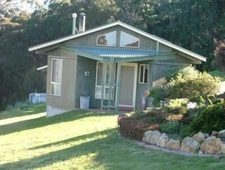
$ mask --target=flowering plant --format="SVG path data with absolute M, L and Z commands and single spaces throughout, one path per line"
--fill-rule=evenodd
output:
M 145 96 L 149 96 L 149 94 L 150 94 L 148 90 L 145 90 L 144 93 Z

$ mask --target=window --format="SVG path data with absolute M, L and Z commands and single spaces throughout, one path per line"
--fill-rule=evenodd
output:
M 61 96 L 61 90 L 62 74 L 62 59 L 52 59 L 51 68 L 51 81 L 50 94 L 53 95 L 57 96 Z
M 144 84 L 148 83 L 149 69 L 149 65 L 147 64 L 140 64 L 139 71 L 139 82 L 140 84 Z
M 96 81 L 95 94 L 95 98 L 97 99 L 101 99 L 102 85 L 102 78 L 104 77 L 105 81 L 106 84 L 109 83 L 110 70 L 110 66 L 107 62 L 106 67 L 105 75 L 103 76 L 102 75 L 103 67 L 103 63 L 99 62 L 97 62 L 96 77 Z M 103 95 L 104 93 L 103 97 L 104 99 L 108 99 L 109 95 L 109 90 L 110 92 L 109 86 L 110 85 L 105 85 L 103 91 Z M 111 96 L 111 100 L 115 99 L 114 98 L 114 87 L 111 87 L 112 91 Z M 114 78 L 115 80 L 115 72 L 112 73 Z
M 120 41 L 120 47 L 127 47 L 138 48 L 139 46 L 139 39 L 133 36 L 122 31 L 121 30 Z
M 97 37 L 97 45 L 102 46 L 116 46 L 116 31 L 115 31 L 101 35 Z

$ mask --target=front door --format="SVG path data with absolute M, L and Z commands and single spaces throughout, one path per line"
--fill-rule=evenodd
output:
M 121 69 L 120 80 L 121 84 L 120 85 L 119 102 L 119 109 L 135 110 L 135 105 L 136 99 L 135 101 L 136 96 L 136 92 L 137 76 L 137 64 L 133 63 L 123 63 L 125 64 L 121 64 Z

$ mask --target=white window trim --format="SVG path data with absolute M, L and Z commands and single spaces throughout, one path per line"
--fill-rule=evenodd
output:
M 61 79 L 61 83 L 55 82 L 52 81 L 53 71 L 53 62 L 54 60 L 58 60 L 62 62 L 62 68 L 60 69 L 63 69 L 63 59 L 53 58 L 51 60 L 51 70 L 50 85 L 50 95 L 55 96 L 61 97 L 59 96 L 61 96 L 62 90 L 62 81 Z M 60 89 L 61 87 L 60 94 L 60 95 L 52 94 L 52 84 L 56 85 L 60 85 L 61 86 Z M 61 71 L 62 73 L 62 70 Z
M 117 31 L 112 31 L 110 32 L 109 32 L 102 34 L 98 36 L 97 35 L 96 42 L 96 46 L 109 47 L 116 47 L 117 39 Z M 113 33 L 112 32 L 116 32 L 116 36 L 115 39 L 116 37 L 115 45 L 104 45 L 98 44 L 98 39 L 99 37 L 109 33 Z
M 96 92 L 96 87 L 101 88 L 102 88 L 102 85 L 97 85 L 97 81 L 98 71 L 98 63 L 102 63 L 103 64 L 102 62 L 97 62 L 96 65 L 96 72 L 95 87 L 95 99 L 101 99 L 101 96 L 97 95 Z M 106 100 L 108 99 L 108 95 L 106 94 L 105 93 L 106 89 L 109 89 L 110 87 L 106 85 L 104 85 L 103 95 L 103 99 Z M 114 94 L 111 95 L 111 100 L 114 100 Z M 107 74 L 105 71 L 104 80 L 106 80 L 106 74 Z M 111 87 L 113 92 L 114 88 L 114 87 Z M 114 75 L 114 81 L 115 79 L 115 73 Z
M 140 64 L 139 69 L 139 84 L 144 84 L 148 84 L 149 80 L 149 65 L 147 64 Z M 147 82 L 145 83 L 144 80 L 145 76 L 146 72 L 145 74 L 146 66 L 148 67 L 148 71 Z M 142 76 L 141 73 L 141 68 L 143 65 L 144 69 L 143 71 L 144 71 Z M 143 78 L 143 82 L 141 82 L 141 76 Z

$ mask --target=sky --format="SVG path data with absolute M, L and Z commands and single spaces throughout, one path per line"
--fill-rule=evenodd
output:
M 13 0 L 8 2 L 5 0 L 0 0 L 1 3 L 0 3 L 0 9 L 3 2 L 3 6 L 6 5 L 4 9 L 11 12 L 13 11 L 9 9 L 19 9 L 15 11 L 21 10 L 19 11 L 24 11 L 33 12 L 34 8 L 34 6 L 30 4 L 33 4 L 28 2 L 31 2 L 32 0 Z M 44 0 L 33 0 L 34 1 L 38 2 L 40 4 L 44 4 Z

